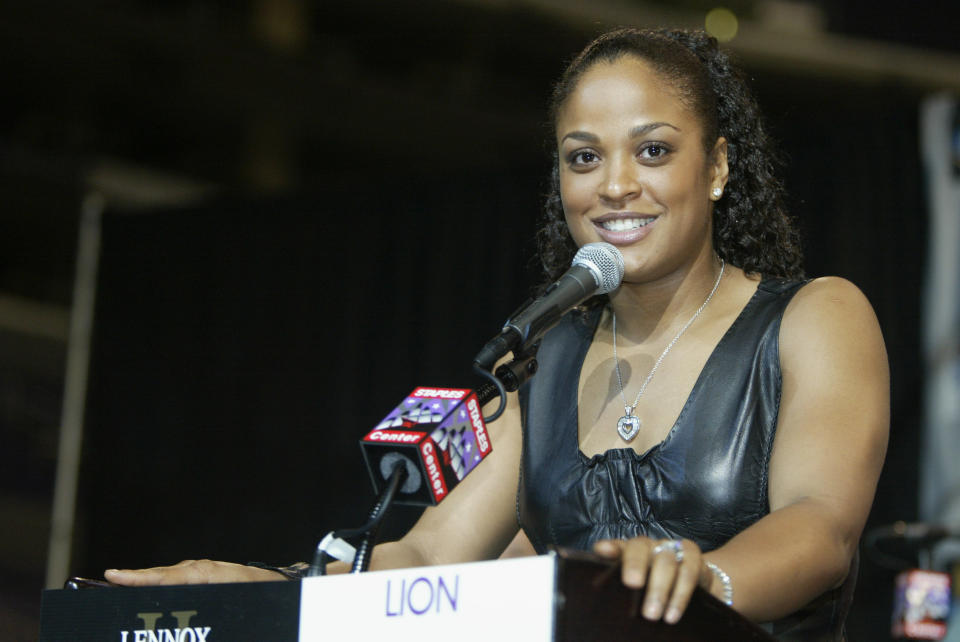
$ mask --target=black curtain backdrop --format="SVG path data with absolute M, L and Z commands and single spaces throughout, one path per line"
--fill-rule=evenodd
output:
M 84 451 L 75 571 L 94 575 L 107 567 L 152 565 L 199 557 L 280 563 L 307 559 L 325 531 L 362 522 L 373 496 L 356 441 L 415 385 L 473 385 L 469 365 L 473 354 L 527 295 L 539 272 L 530 266 L 545 170 L 537 156 L 528 169 L 480 175 L 450 167 L 441 175 L 428 168 L 409 179 L 332 180 L 314 193 L 283 200 L 221 199 L 190 210 L 141 213 L 112 212 L 106 215 Z M 889 452 L 870 525 L 915 518 L 921 379 L 917 322 L 927 223 L 917 142 L 917 96 L 896 87 L 761 76 L 755 86 L 789 164 L 786 175 L 791 207 L 805 236 L 808 275 L 842 275 L 858 284 L 873 303 L 885 333 L 893 375 L 892 432 Z M 865 560 L 849 629 L 853 640 L 887 640 L 893 575 Z M 401 534 L 417 513 L 403 508 L 390 523 L 388 536 Z
M 529 294 L 531 280 L 522 256 L 530 256 L 540 183 L 521 178 L 472 176 L 468 179 L 379 181 L 376 190 L 362 184 L 332 186 L 318 194 L 291 200 L 216 202 L 192 210 L 106 215 L 82 476 L 82 506 L 76 566 L 91 574 L 109 566 L 138 566 L 198 557 L 285 562 L 306 559 L 326 530 L 362 524 L 374 497 L 356 442 L 416 385 L 472 386 L 471 359 L 484 341 L 498 332 L 506 315 Z M 387 533 L 399 534 L 418 513 L 400 508 Z

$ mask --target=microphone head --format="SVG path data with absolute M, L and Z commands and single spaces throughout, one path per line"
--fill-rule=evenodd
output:
M 382 478 L 386 480 L 390 478 L 393 472 L 394 467 L 397 463 L 401 463 L 407 468 L 407 478 L 399 489 L 402 494 L 412 494 L 417 492 L 420 488 L 422 476 L 419 469 L 416 465 L 409 457 L 397 452 L 388 452 L 381 458 L 379 467 Z
M 597 242 L 584 245 L 577 252 L 571 265 L 584 267 L 590 270 L 598 286 L 597 294 L 605 294 L 617 290 L 622 280 L 624 272 L 624 262 L 623 257 L 619 250 L 611 244 L 604 242 Z

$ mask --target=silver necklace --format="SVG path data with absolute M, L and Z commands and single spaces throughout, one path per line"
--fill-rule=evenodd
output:
M 613 352 L 620 395 L 624 405 L 625 414 L 618 420 L 617 431 L 624 441 L 629 442 L 638 434 L 641 427 L 641 420 L 633 412 L 650 381 L 666 356 L 685 332 L 701 314 L 714 295 L 717 290 L 724 272 L 725 261 L 721 258 L 721 269 L 710 293 L 699 308 L 664 349 L 643 382 L 632 405 L 626 403 L 619 359 L 617 354 L 616 331 L 616 315 L 613 311 Z

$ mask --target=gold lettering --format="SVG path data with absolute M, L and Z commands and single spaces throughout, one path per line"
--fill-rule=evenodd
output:
M 190 611 L 174 611 L 170 613 L 177 620 L 177 628 L 185 629 L 189 627 L 191 618 L 199 613 L 194 610 Z
M 163 616 L 163 613 L 147 612 L 137 613 L 136 617 L 144 622 L 143 630 L 154 631 L 156 627 L 156 623 L 159 618 Z

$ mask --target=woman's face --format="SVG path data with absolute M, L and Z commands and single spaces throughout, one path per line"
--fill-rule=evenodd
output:
M 721 137 L 709 154 L 703 149 L 702 128 L 695 115 L 680 101 L 671 85 L 644 62 L 628 55 L 612 63 L 600 62 L 587 69 L 557 115 L 560 190 L 566 222 L 577 245 L 604 240 L 622 251 L 626 265 L 625 280 L 651 280 L 687 268 L 697 257 L 712 252 L 712 189 L 723 186 L 727 178 L 726 143 Z

